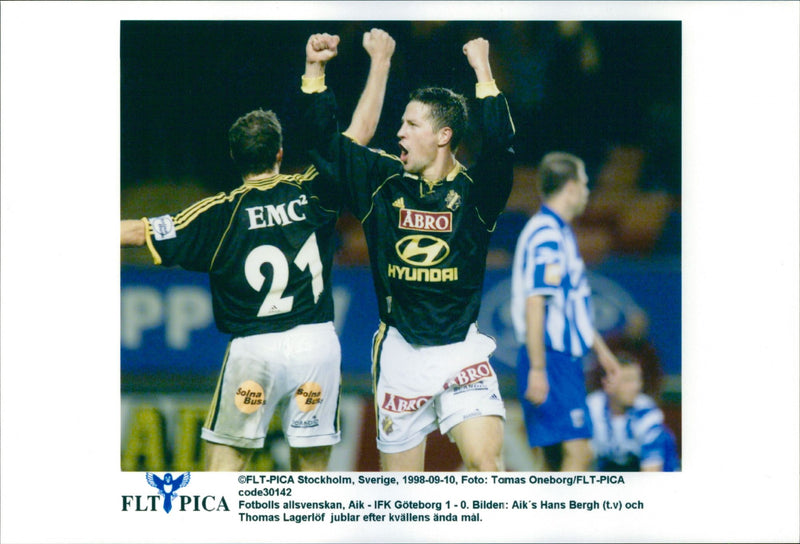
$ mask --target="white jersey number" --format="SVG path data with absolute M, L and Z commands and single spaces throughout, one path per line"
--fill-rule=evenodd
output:
M 278 247 L 267 245 L 262 245 L 251 251 L 245 262 L 245 276 L 250 286 L 257 291 L 261 291 L 266 278 L 261 272 L 261 266 L 266 263 L 273 268 L 273 278 L 267 294 L 258 312 L 258 317 L 271 316 L 290 312 L 293 306 L 294 296 L 283 296 L 289 280 L 289 264 L 285 255 Z M 303 245 L 294 260 L 294 264 L 302 271 L 307 268 L 312 277 L 312 290 L 315 304 L 324 288 L 322 275 L 323 269 L 315 234 L 313 232 Z

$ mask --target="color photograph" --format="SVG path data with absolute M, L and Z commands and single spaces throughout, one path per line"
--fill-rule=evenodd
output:
M 800 191 L 800 4 L 785 2 L 121 2 L 2 2 L 2 298 L 1 542 L 609 542 L 791 542 L 800 539 L 800 421 L 798 359 Z M 745 284 L 758 292 L 739 304 Z

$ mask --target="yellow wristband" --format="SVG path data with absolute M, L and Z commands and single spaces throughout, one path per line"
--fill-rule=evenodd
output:
M 320 76 L 311 78 L 311 77 L 302 76 L 301 81 L 301 89 L 303 93 L 310 94 L 324 92 L 327 88 L 325 84 L 325 75 Z
M 476 96 L 479 100 L 488 96 L 496 96 L 501 93 L 498 88 L 494 79 L 488 82 L 480 82 L 476 83 Z
M 145 223 L 145 239 L 146 245 L 150 253 L 155 265 L 162 265 L 162 260 L 152 241 L 150 233 L 151 229 L 151 225 L 148 218 L 144 217 L 140 219 Z

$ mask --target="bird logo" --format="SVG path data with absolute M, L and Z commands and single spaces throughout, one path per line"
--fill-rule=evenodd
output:
M 158 490 L 159 495 L 163 497 L 163 504 L 165 512 L 169 513 L 172 508 L 172 501 L 178 497 L 177 490 L 187 486 L 190 480 L 190 473 L 188 472 L 182 474 L 174 479 L 171 473 L 165 473 L 163 479 L 151 472 L 146 472 L 147 483 Z

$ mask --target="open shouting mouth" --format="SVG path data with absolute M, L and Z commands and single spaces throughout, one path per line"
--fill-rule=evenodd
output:
M 406 164 L 408 156 L 408 151 L 403 145 L 399 144 L 398 144 L 400 148 L 400 153 L 399 157 L 402 162 Z

